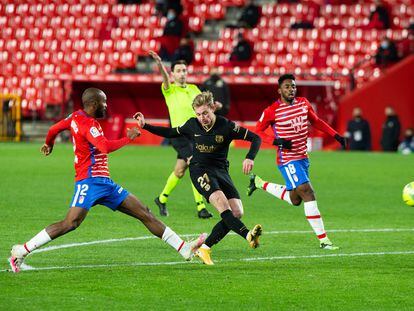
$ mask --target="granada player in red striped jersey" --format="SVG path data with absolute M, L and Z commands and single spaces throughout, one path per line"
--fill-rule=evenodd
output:
M 295 78 L 292 74 L 284 74 L 278 80 L 280 99 L 265 109 L 256 125 L 256 131 L 263 141 L 277 146 L 277 165 L 287 185 L 280 185 L 263 181 L 259 176 L 251 175 L 247 193 L 249 197 L 256 189 L 260 188 L 292 205 L 299 206 L 303 200 L 305 215 L 319 240 L 321 248 L 330 250 L 339 249 L 328 239 L 321 215 L 319 211 L 314 191 L 311 185 L 308 172 L 309 164 L 306 144 L 309 133 L 309 122 L 317 129 L 333 137 L 344 147 L 346 143 L 345 139 L 326 123 L 318 117 L 307 99 L 303 97 L 295 97 L 297 92 Z M 270 126 L 274 135 L 268 135 L 265 131 Z
M 77 111 L 51 127 L 48 133 L 45 144 L 41 147 L 41 152 L 46 156 L 50 155 L 53 149 L 55 138 L 61 131 L 70 130 L 71 132 L 75 157 L 75 189 L 69 210 L 64 220 L 50 225 L 24 244 L 13 246 L 9 260 L 10 265 L 13 272 L 19 272 L 25 257 L 35 249 L 77 228 L 86 217 L 91 207 L 98 204 L 106 206 L 114 211 L 118 210 L 141 221 L 151 233 L 160 238 L 177 250 L 186 260 L 191 260 L 197 250 L 204 242 L 206 234 L 200 235 L 198 239 L 191 242 L 185 242 L 172 230 L 156 218 L 147 207 L 142 204 L 136 197 L 110 179 L 107 154 L 124 146 L 140 135 L 138 128 L 127 129 L 127 136 L 118 140 L 107 140 L 97 119 L 105 116 L 107 105 L 107 98 L 104 92 L 95 88 L 88 88 L 83 93 L 82 98 L 83 108 Z

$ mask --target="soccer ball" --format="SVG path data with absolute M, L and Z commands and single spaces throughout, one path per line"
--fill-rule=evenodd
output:
M 403 200 L 406 204 L 410 206 L 414 206 L 414 182 L 411 182 L 405 186 L 403 190 L 402 196 Z

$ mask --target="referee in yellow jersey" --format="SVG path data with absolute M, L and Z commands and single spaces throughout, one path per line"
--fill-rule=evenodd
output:
M 148 53 L 155 61 L 162 75 L 163 81 L 161 88 L 167 106 L 169 111 L 170 121 L 172 127 L 177 127 L 183 124 L 190 118 L 195 117 L 195 113 L 192 107 L 193 100 L 201 92 L 195 84 L 186 84 L 187 76 L 187 63 L 183 60 L 179 60 L 172 63 L 171 68 L 171 74 L 174 82 L 171 82 L 168 73 L 159 56 L 153 50 Z M 177 153 L 177 159 L 174 170 L 168 178 L 163 190 L 159 196 L 155 198 L 155 202 L 159 208 L 161 216 L 168 216 L 167 203 L 169 196 L 185 173 L 188 166 L 187 161 L 192 155 L 192 147 L 190 141 L 184 137 L 170 139 L 172 144 Z M 213 216 L 206 208 L 202 196 L 192 184 L 192 188 L 197 208 L 199 218 L 209 218 Z

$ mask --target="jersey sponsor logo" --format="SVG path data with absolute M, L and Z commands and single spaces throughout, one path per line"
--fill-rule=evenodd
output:
M 196 148 L 199 152 L 206 153 L 211 153 L 215 151 L 216 147 L 217 146 L 212 145 L 208 146 L 209 145 L 199 144 L 196 143 Z
M 101 136 L 101 134 L 97 128 L 95 127 L 91 127 L 90 130 L 90 134 L 95 138 L 99 136 L 100 134 Z
M 215 137 L 215 141 L 218 143 L 222 143 L 224 140 L 224 136 L 222 135 L 216 135 Z
M 290 120 L 291 125 L 295 131 L 297 133 L 298 133 L 303 129 L 305 124 L 303 116 L 298 116 Z
M 75 121 L 73 119 L 71 122 L 71 127 L 75 133 L 78 133 L 79 130 L 77 125 Z

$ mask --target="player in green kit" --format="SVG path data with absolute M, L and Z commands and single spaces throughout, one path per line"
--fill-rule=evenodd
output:
M 189 119 L 196 116 L 192 107 L 193 99 L 201 92 L 196 85 L 187 83 L 187 63 L 183 60 L 179 60 L 172 63 L 171 67 L 172 83 L 166 69 L 157 53 L 150 51 L 149 54 L 155 61 L 162 75 L 163 81 L 161 88 L 167 106 L 169 111 L 170 121 L 172 127 L 177 127 L 183 124 Z M 159 208 L 161 216 L 168 216 L 167 203 L 169 196 L 175 188 L 183 176 L 188 167 L 188 159 L 192 157 L 193 152 L 191 143 L 185 136 L 171 139 L 172 144 L 177 153 L 177 159 L 174 170 L 168 178 L 163 190 L 159 196 L 155 198 L 155 202 Z M 192 184 L 194 197 L 197 207 L 199 218 L 209 218 L 213 216 L 206 208 L 202 196 Z

